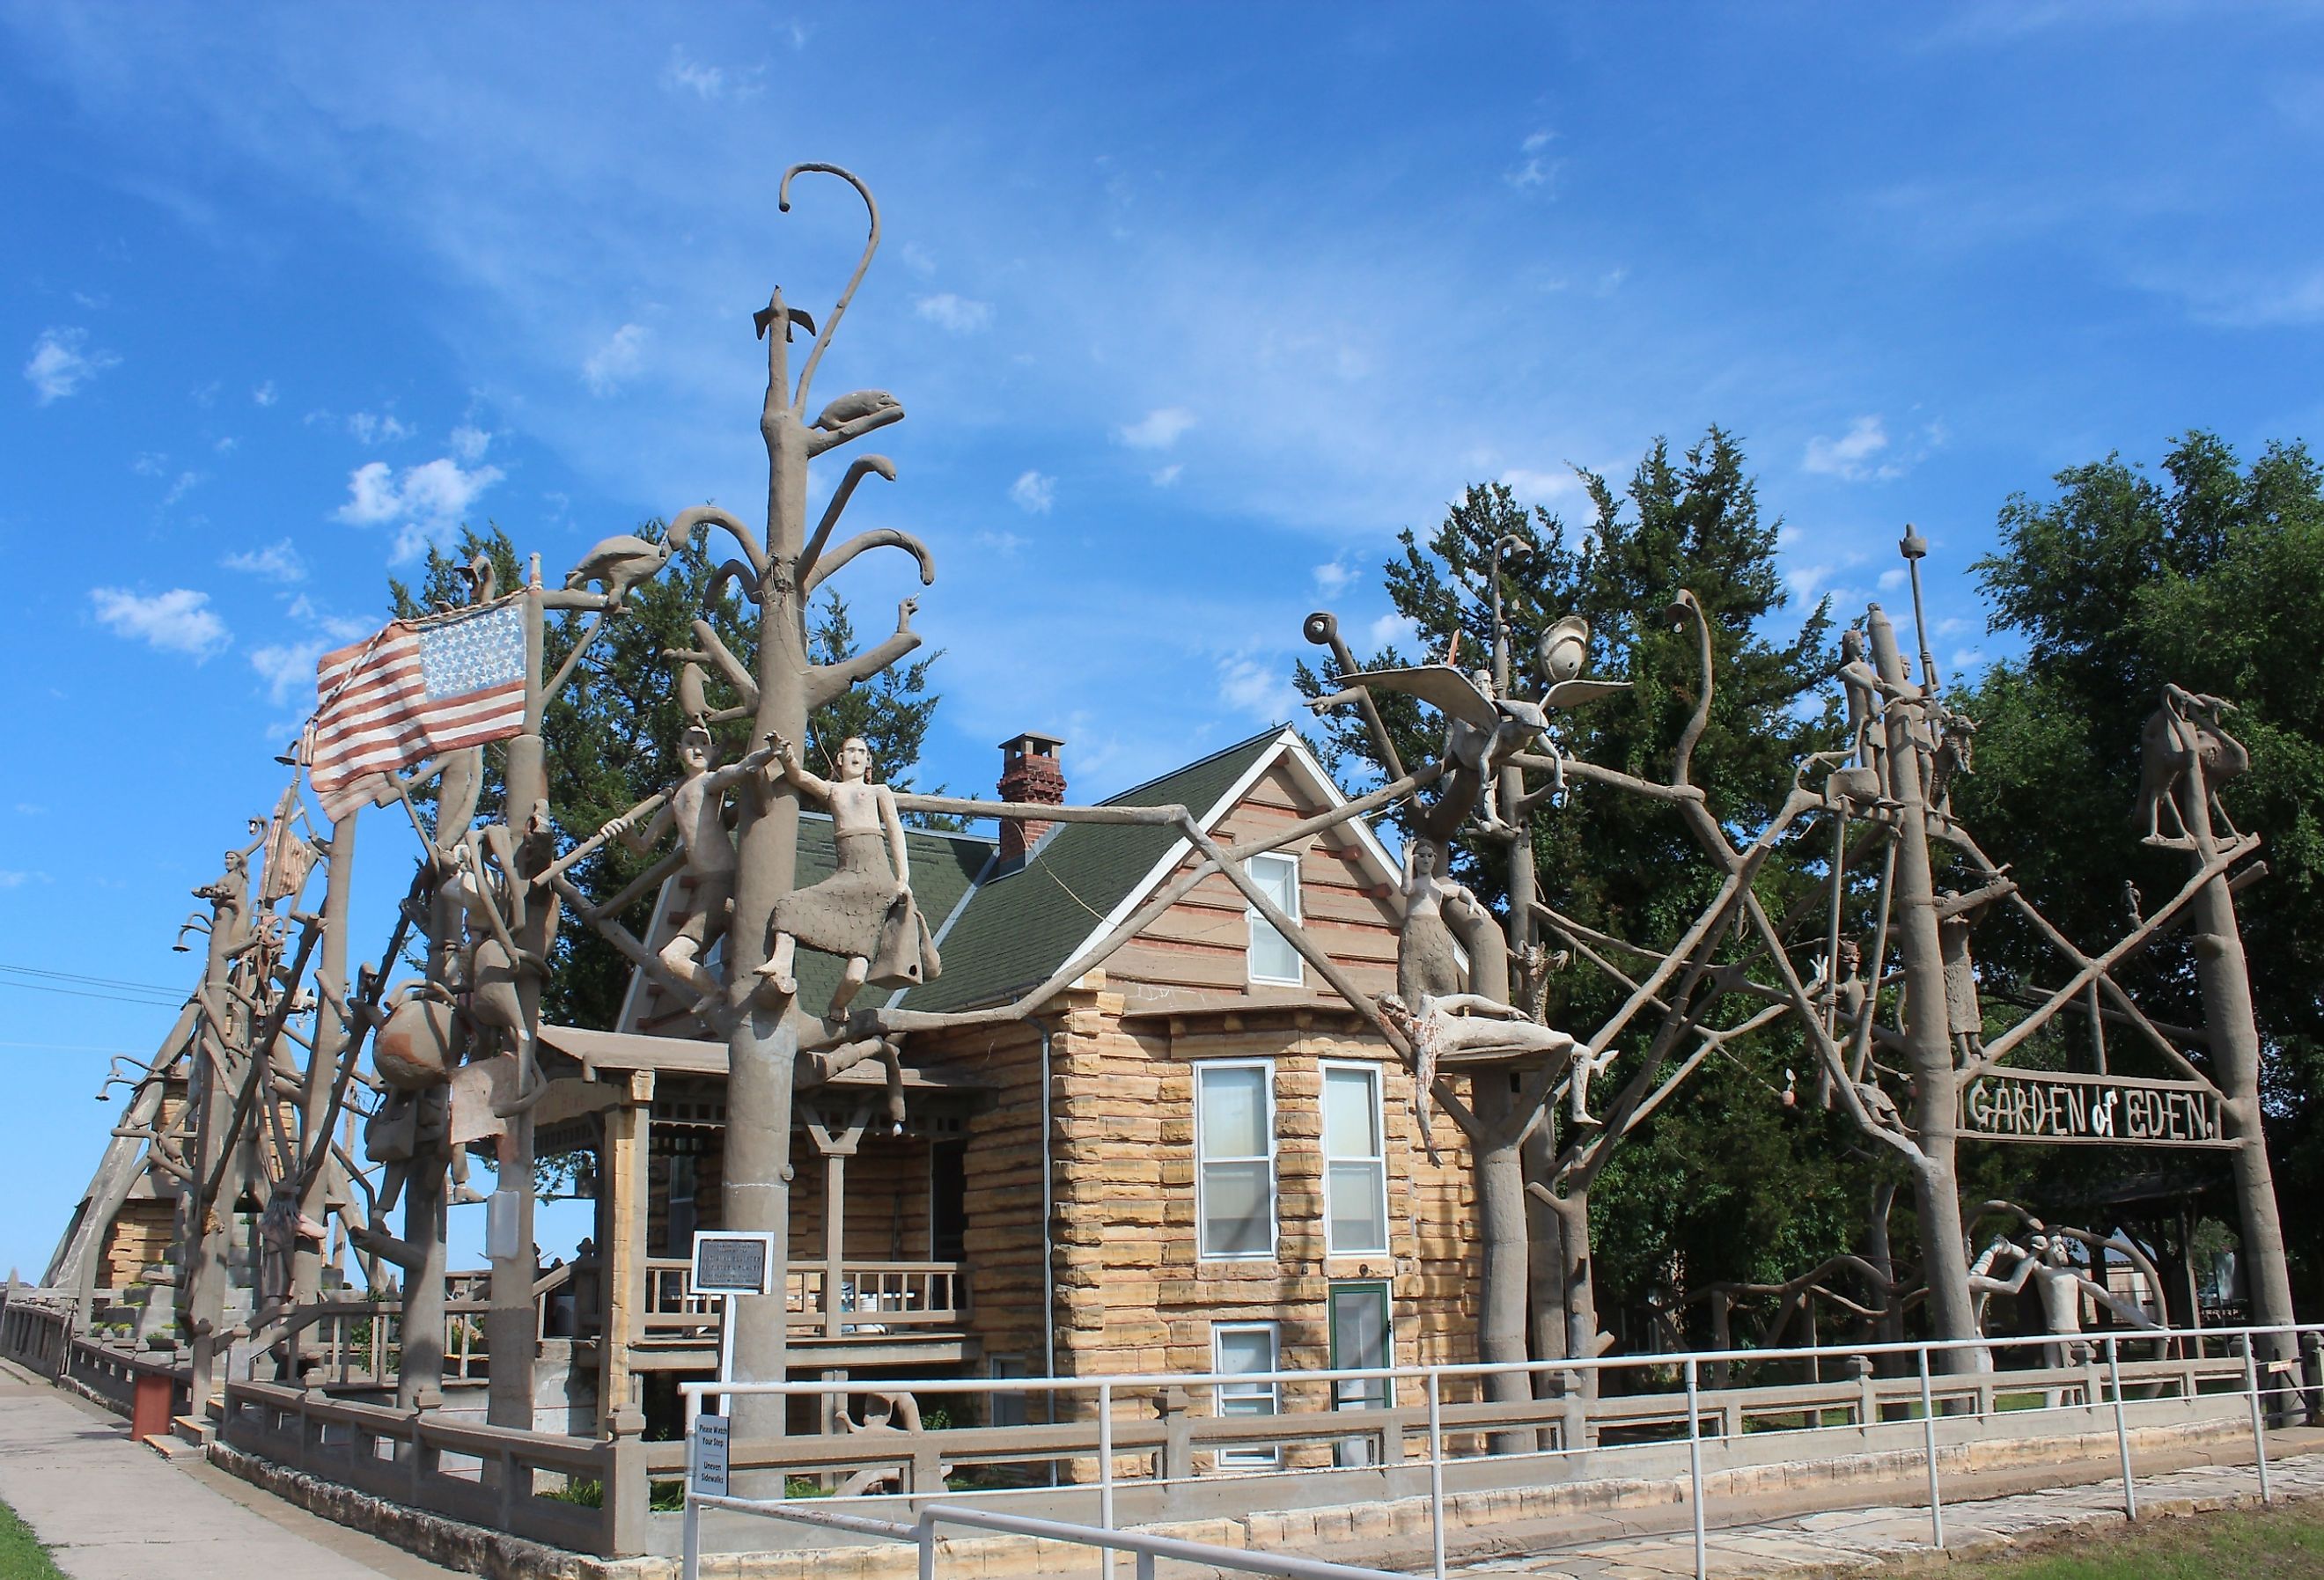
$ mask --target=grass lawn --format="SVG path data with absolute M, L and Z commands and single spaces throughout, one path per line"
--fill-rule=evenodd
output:
M 2263 1510 L 2220 1511 L 2183 1518 L 2156 1518 L 2106 1534 L 2078 1533 L 2050 1553 L 1950 1566 L 1941 1573 L 1965 1580 L 2283 1580 L 2324 1575 L 2324 1501 L 2306 1501 Z
M 39 1543 L 32 1530 L 5 1504 L 0 1504 L 0 1580 L 63 1580 L 61 1573 L 51 1560 L 46 1548 Z

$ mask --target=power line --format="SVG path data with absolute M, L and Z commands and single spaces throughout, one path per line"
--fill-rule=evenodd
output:
M 78 989 L 36 983 L 0 979 L 0 988 L 14 988 L 147 1007 L 171 1009 L 179 1007 L 185 1002 L 182 998 L 143 997 Z
M 102 978 L 38 968 L 0 963 L 0 972 L 41 977 L 95 986 L 125 989 L 173 994 L 179 990 L 169 986 L 115 979 Z

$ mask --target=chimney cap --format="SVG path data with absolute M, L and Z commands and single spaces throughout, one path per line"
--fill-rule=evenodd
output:
M 1027 732 L 1001 744 L 1001 750 L 1012 754 L 1056 757 L 1065 743 L 1063 737 L 1038 732 Z

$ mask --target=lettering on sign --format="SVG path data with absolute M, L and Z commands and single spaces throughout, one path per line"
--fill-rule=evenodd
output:
M 697 1417 L 693 1445 L 690 1482 L 692 1492 L 697 1495 L 722 1497 L 728 1496 L 728 1476 L 730 1422 L 727 1417 L 705 1413 Z
M 771 1234 L 742 1232 L 697 1232 L 693 1243 L 692 1288 L 696 1294 L 761 1295 L 770 1292 L 772 1239 Z
M 1975 1078 L 1961 1094 L 1960 1127 L 1964 1135 L 1988 1140 L 2189 1147 L 2227 1147 L 2219 1093 L 2204 1084 L 2052 1072 L 1993 1071 Z

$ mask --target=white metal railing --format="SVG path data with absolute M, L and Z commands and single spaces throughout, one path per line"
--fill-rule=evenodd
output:
M 932 1507 L 946 1510 L 942 1520 L 1002 1530 L 997 1520 L 1056 1525 L 985 1511 L 973 1522 L 953 1513 L 991 1492 L 899 1481 L 901 1494 L 923 1517 L 920 1524 L 873 1520 L 831 1507 L 847 1499 L 820 1496 L 812 1509 L 792 1500 L 700 1496 L 693 1471 L 704 1395 L 817 1397 L 870 1392 L 944 1395 L 1095 1395 L 1094 1442 L 1080 1435 L 1040 1451 L 1052 1460 L 1096 1455 L 1097 1526 L 1056 1528 L 1107 1553 L 1148 1549 L 1099 1538 L 1116 1534 L 1116 1400 L 1163 1390 L 1215 1389 L 1222 1384 L 1418 1383 L 1425 1400 L 1426 1492 L 1434 1574 L 1445 1574 L 1446 1468 L 1622 1451 L 1591 1440 L 1509 1449 L 1511 1436 L 1534 1444 L 1550 1417 L 1518 1405 L 1448 1404 L 1448 1392 L 1480 1392 L 1495 1374 L 1558 1375 L 1570 1396 L 1578 1377 L 1646 1370 L 1666 1380 L 1660 1392 L 1614 1396 L 1585 1409 L 1591 1427 L 1683 1427 L 1687 1491 L 1698 1576 L 1707 1574 L 1704 1446 L 1736 1444 L 1750 1421 L 1801 1420 L 1752 1437 L 1824 1431 L 1826 1414 L 1845 1413 L 1854 1428 L 1907 1427 L 1915 1419 L 1929 1486 L 1932 1544 L 1945 1547 L 1939 1426 L 2007 1409 L 2015 1419 L 2037 1410 L 2112 1418 L 2128 1518 L 2137 1517 L 2128 1414 L 2174 1387 L 2187 1410 L 2206 1400 L 2247 1405 L 2261 1496 L 2272 1498 L 2264 1438 L 2268 1403 L 2300 1394 L 2298 1352 L 2324 1339 L 2324 1326 L 2116 1331 L 2070 1340 L 2051 1335 L 1486 1363 L 1250 1373 L 1155 1373 L 1074 1378 L 952 1378 L 867 1382 L 682 1382 L 687 1421 L 687 1575 L 698 1557 L 699 1507 L 712 1507 L 919 1541 Z M 1704 1391 L 1703 1368 L 1748 1362 L 1855 1360 L 1864 1361 L 1857 1383 Z M 1361 1416 L 1399 1416 L 1396 1410 L 1358 1409 L 1208 1421 L 1213 1443 L 1268 1441 L 1269 1420 L 1281 1420 L 1280 1441 L 1331 1442 L 1365 1434 Z M 979 1432 L 845 1437 L 856 1463 L 915 1459 L 915 1438 L 940 1439 L 946 1458 Z M 773 1446 L 736 1444 L 735 1469 L 840 1462 L 807 1438 Z M 2076 1363 L 1997 1371 L 1995 1354 L 2052 1349 Z M 1447 1454 L 1448 1428 L 1481 1449 L 1463 1458 Z M 1154 1453 L 1154 1432 L 1133 1425 L 1132 1454 Z M 2166 1359 L 2125 1360 L 2125 1347 L 2151 1344 Z M 1333 1474 L 1333 1465 L 1258 1472 L 1269 1476 Z M 1872 1378 L 1883 1360 L 1912 1371 Z M 1130 1482 L 1152 1487 L 1174 1478 L 1158 1474 Z M 930 1576 L 934 1548 L 923 1545 L 923 1577 Z M 1675 1447 L 1676 1437 L 1631 1446 Z M 1017 1437 L 1024 1428 L 995 1428 L 995 1437 Z M 1407 1457 L 1388 1464 L 1420 1469 Z M 1538 1401 L 1554 1414 L 1559 1400 Z

